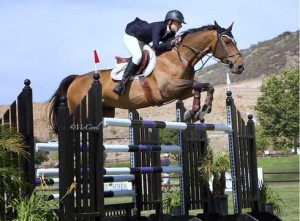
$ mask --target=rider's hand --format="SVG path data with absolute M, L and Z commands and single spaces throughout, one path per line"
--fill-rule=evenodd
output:
M 174 46 L 178 46 L 180 43 L 182 39 L 180 36 L 176 36 L 171 42 L 171 45 Z

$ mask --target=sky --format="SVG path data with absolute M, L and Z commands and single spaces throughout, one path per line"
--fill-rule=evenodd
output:
M 287 31 L 299 31 L 299 0 L 251 0 L 239 1 L 235 0 L 219 1 L 181 0 L 154 0 L 150 1 L 132 0 L 81 0 L 0 0 L 0 101 L 0 105 L 12 103 L 23 88 L 25 79 L 30 79 L 33 92 L 33 101 L 38 102 L 47 101 L 57 88 L 62 79 L 71 74 L 83 74 L 94 70 L 94 63 L 93 50 L 97 50 L 100 61 L 97 69 L 104 69 L 113 68 L 115 64 L 114 55 L 128 57 L 129 55 L 122 40 L 126 24 L 138 17 L 149 22 L 162 21 L 169 10 L 177 9 L 183 13 L 187 24 L 182 27 L 181 31 L 191 28 L 196 28 L 216 22 L 225 29 L 233 22 L 233 34 L 239 49 L 246 49 L 259 42 L 271 39 Z

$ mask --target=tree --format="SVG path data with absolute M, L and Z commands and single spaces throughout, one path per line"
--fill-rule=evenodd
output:
M 49 160 L 48 153 L 49 152 L 43 151 L 38 151 L 37 153 L 36 151 L 35 158 L 35 164 L 38 165 L 42 164 L 44 162 Z
M 255 134 L 257 150 L 263 152 L 267 149 L 267 147 L 271 145 L 272 144 L 272 140 L 269 138 L 271 137 L 269 137 L 264 134 L 264 130 L 263 129 L 260 125 L 256 125 L 255 130 Z
M 159 130 L 159 139 L 161 144 L 166 145 L 174 145 L 178 144 L 178 133 L 180 133 L 176 130 L 169 129 L 165 129 L 163 130 Z M 177 161 L 178 161 L 179 158 L 179 154 L 174 152 L 171 152 L 170 155 L 171 158 Z
M 255 108 L 258 112 L 258 118 L 259 122 L 263 129 L 265 135 L 271 137 L 274 142 L 273 143 L 275 149 L 281 149 L 289 147 L 286 145 L 292 141 L 294 142 L 294 147 L 296 147 L 299 134 L 299 69 L 294 70 L 284 70 L 279 77 L 274 75 L 271 76 L 263 81 L 260 89 L 263 94 L 257 100 Z
M 164 130 L 159 130 L 159 135 L 160 143 L 166 145 L 173 145 L 178 143 L 178 131 L 170 129 L 166 129 Z

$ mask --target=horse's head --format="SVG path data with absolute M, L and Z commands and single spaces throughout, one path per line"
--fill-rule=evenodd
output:
M 178 46 L 183 46 L 181 50 L 177 50 L 180 58 L 185 58 L 190 64 L 194 65 L 204 56 L 209 53 L 212 53 L 214 57 L 220 60 L 224 64 L 230 68 L 232 73 L 238 74 L 242 73 L 244 69 L 243 58 L 240 52 L 238 51 L 236 43 L 231 32 L 233 24 L 233 22 L 227 29 L 220 27 L 215 21 L 215 25 L 210 25 L 195 29 L 190 29 L 186 31 L 181 35 L 183 39 L 181 44 Z
M 243 58 L 237 47 L 236 43 L 231 32 L 233 24 L 233 23 L 226 29 L 223 28 L 218 25 L 216 21 L 215 20 L 215 25 L 217 33 L 217 41 L 214 48 L 212 50 L 214 57 L 218 58 L 222 63 L 226 65 L 230 68 L 232 73 L 239 74 L 243 73 L 244 67 Z

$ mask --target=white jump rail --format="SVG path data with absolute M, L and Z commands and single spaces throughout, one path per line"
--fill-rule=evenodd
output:
M 228 133 L 232 132 L 232 128 L 230 125 L 222 124 L 213 124 L 195 123 L 173 122 L 163 121 L 141 120 L 119 119 L 121 118 L 104 118 L 103 121 L 103 126 L 106 127 L 110 126 L 123 127 L 132 127 L 137 126 L 135 127 L 156 128 L 168 129 L 181 130 L 185 130 L 189 128 L 202 128 L 207 130 L 211 130 L 228 132 Z
M 133 196 L 135 195 L 135 191 L 133 190 L 122 190 L 118 191 L 105 191 L 104 193 L 104 197 L 112 197 L 129 196 Z M 53 199 L 59 199 L 59 193 L 55 193 L 50 195 L 49 195 L 48 199 L 52 200 Z M 75 194 L 74 194 L 75 196 L 77 195 Z
M 181 147 L 177 145 L 104 145 L 104 151 L 107 152 L 133 152 L 137 150 L 141 152 L 144 151 L 152 151 L 171 152 L 179 152 L 181 151 Z M 42 151 L 58 151 L 58 146 L 60 145 L 56 142 L 50 142 L 46 143 L 36 143 L 35 146 L 35 151 L 41 150 Z

